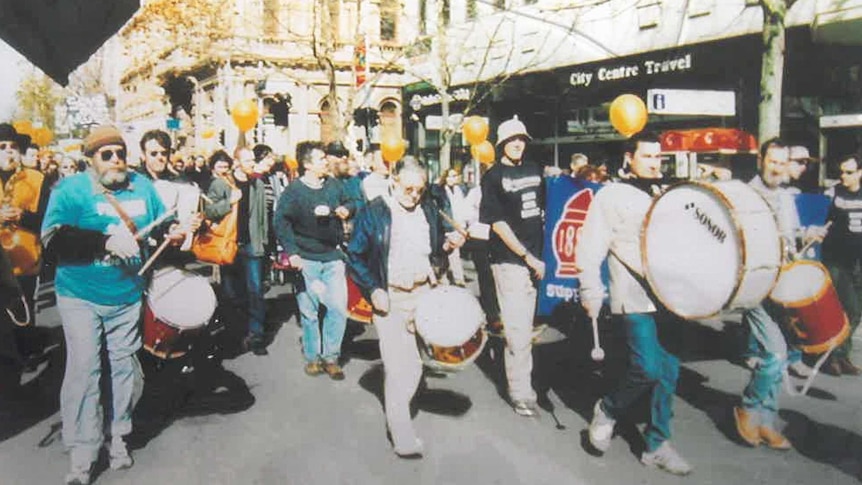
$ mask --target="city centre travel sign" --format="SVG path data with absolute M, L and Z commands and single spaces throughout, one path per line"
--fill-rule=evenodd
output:
M 684 54 L 674 56 L 669 58 L 665 57 L 649 58 L 634 61 L 627 61 L 609 65 L 597 67 L 591 69 L 574 71 L 569 76 L 569 84 L 574 87 L 589 87 L 594 83 L 600 83 L 651 76 L 655 76 L 668 73 L 690 71 L 693 67 L 693 54 L 689 52 Z

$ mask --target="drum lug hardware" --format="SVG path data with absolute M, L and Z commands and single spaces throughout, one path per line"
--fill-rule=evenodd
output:
M 189 365 L 184 365 L 180 372 L 183 374 L 189 374 L 193 372 L 195 370 L 193 366 Z

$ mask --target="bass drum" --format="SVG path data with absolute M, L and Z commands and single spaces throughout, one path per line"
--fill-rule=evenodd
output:
M 478 300 L 470 291 L 464 288 L 443 285 L 435 287 L 421 296 L 416 308 L 415 321 L 417 339 L 424 364 L 428 367 L 439 371 L 452 372 L 459 371 L 470 365 L 481 353 L 487 341 L 487 335 L 482 327 L 485 317 Z
M 647 214 L 641 231 L 641 254 L 645 277 L 653 294 L 668 310 L 685 319 L 709 318 L 724 310 L 745 309 L 755 307 L 768 295 L 775 284 L 781 263 L 782 250 L 776 219 L 767 203 L 753 188 L 738 180 L 714 183 L 684 182 L 673 186 L 654 201 Z

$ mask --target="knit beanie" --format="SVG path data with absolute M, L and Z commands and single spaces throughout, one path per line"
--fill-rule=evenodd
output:
M 102 125 L 93 129 L 84 141 L 84 154 L 91 158 L 99 148 L 109 145 L 121 145 L 126 148 L 126 144 L 119 130 L 112 126 L 106 125 Z

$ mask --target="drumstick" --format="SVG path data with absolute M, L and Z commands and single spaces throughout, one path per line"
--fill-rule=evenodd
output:
M 139 271 L 137 276 L 142 276 L 149 268 L 172 241 L 168 238 L 166 238 L 149 259 L 145 263 Z
M 804 256 L 805 252 L 812 246 L 816 243 L 822 242 L 822 239 L 812 239 L 799 250 L 796 254 L 796 258 L 797 260 L 800 256 Z M 832 224 L 832 221 L 829 221 L 824 227 L 824 231 L 828 231 Z
M 134 235 L 136 239 L 141 240 L 158 225 L 165 221 L 169 217 L 173 215 L 177 210 L 177 208 L 173 208 L 166 212 L 157 218 L 149 224 L 140 230 Z
M 599 339 L 598 328 L 598 322 L 596 317 L 591 318 L 594 344 L 593 348 L 591 352 L 591 358 L 595 361 L 599 362 L 604 360 L 605 355 L 604 350 L 601 348 Z
M 454 229 L 467 239 L 469 234 L 460 224 L 455 221 L 442 210 L 438 209 L 438 212 L 445 221 L 452 225 Z

